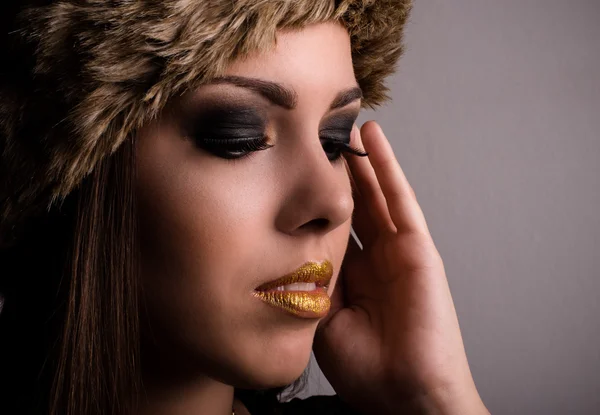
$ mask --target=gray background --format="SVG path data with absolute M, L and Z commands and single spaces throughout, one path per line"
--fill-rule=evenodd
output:
M 600 414 L 600 97 L 600 0 L 417 0 L 406 33 L 406 52 L 390 85 L 394 102 L 384 108 L 362 114 L 361 123 L 372 118 L 381 123 L 416 194 L 444 262 L 459 318 L 471 368 L 482 399 L 493 414 Z M 335 393 L 314 364 L 309 388 L 302 396 Z

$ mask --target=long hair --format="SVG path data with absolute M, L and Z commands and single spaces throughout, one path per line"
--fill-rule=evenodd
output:
M 129 414 L 135 410 L 136 399 L 142 389 L 140 363 L 140 299 L 142 286 L 138 268 L 139 259 L 136 235 L 136 203 L 134 190 L 135 166 L 135 141 L 132 136 L 111 156 L 105 159 L 62 204 L 30 225 L 21 243 L 11 248 L 0 251 L 0 290 L 5 296 L 4 309 L 0 315 L 0 413 L 12 414 L 88 415 Z M 245 402 L 275 411 L 281 399 L 293 397 L 306 383 L 306 373 L 290 385 L 260 391 L 235 389 L 235 396 Z

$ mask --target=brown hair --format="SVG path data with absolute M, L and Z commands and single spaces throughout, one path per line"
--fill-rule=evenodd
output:
M 135 408 L 135 398 L 141 392 L 139 311 L 141 287 L 138 280 L 134 182 L 135 160 L 133 137 L 101 163 L 61 205 L 30 227 L 26 238 L 17 246 L 0 252 L 1 269 L 0 290 L 6 294 L 5 307 L 0 319 L 0 410 L 4 413 L 39 413 L 55 415 L 130 414 Z M 275 406 L 286 389 L 291 389 L 286 398 L 294 395 L 306 382 L 306 373 L 292 385 L 261 391 L 235 390 L 237 397 L 248 403 Z M 9 282 L 19 283 L 10 287 Z

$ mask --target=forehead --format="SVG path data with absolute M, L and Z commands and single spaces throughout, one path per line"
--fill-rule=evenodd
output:
M 277 42 L 271 49 L 252 54 L 248 58 L 234 62 L 225 70 L 225 75 L 242 76 L 252 77 L 277 82 L 293 89 L 297 92 L 300 104 L 306 98 L 313 100 L 320 98 L 330 99 L 340 91 L 356 85 L 356 81 L 352 62 L 350 38 L 346 30 L 341 24 L 332 22 L 314 24 L 298 29 L 281 31 L 277 32 Z

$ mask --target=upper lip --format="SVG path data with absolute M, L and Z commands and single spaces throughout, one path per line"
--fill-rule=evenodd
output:
M 287 274 L 280 278 L 265 283 L 256 288 L 257 291 L 266 291 L 281 286 L 296 283 L 315 283 L 317 287 L 324 287 L 328 286 L 333 274 L 333 267 L 330 261 L 326 260 L 321 262 L 316 262 L 310 261 L 305 263 L 291 273 Z

